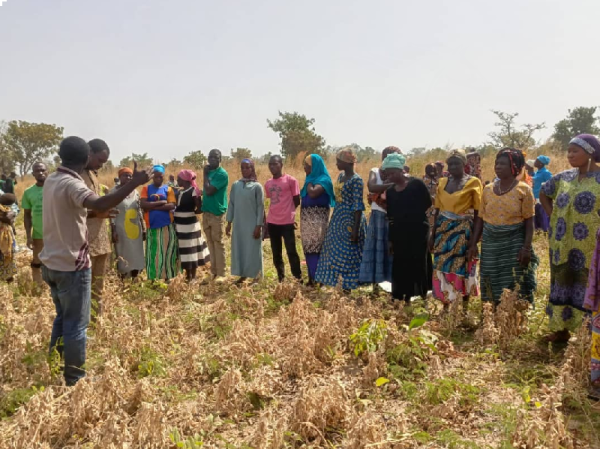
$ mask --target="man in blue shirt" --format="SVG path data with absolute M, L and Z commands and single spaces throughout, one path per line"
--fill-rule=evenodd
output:
M 534 166 L 537 170 L 532 178 L 534 198 L 536 199 L 534 224 L 536 230 L 540 230 L 544 232 L 548 232 L 549 226 L 549 218 L 539 201 L 539 196 L 542 185 L 552 178 L 552 174 L 546 167 L 550 162 L 550 158 L 544 155 L 539 155 L 535 161 Z

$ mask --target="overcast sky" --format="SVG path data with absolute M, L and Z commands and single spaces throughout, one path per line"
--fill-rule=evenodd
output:
M 278 110 L 299 112 L 316 119 L 316 129 L 332 146 L 354 142 L 379 149 L 391 144 L 402 148 L 474 145 L 484 142 L 495 121 L 490 109 L 519 112 L 522 122 L 546 122 L 549 128 L 537 137 L 545 138 L 570 107 L 600 105 L 600 0 L 362 0 L 160 0 L 6 0 L 0 8 L 0 119 L 55 123 L 65 128 L 65 134 L 107 140 L 116 161 L 132 152 L 145 152 L 164 162 L 197 149 L 249 147 L 255 155 L 278 150 L 278 136 L 266 127 L 266 118 L 276 118 Z

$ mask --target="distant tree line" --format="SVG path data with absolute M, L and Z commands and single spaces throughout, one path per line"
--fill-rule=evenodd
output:
M 59 144 L 63 137 L 63 128 L 53 124 L 37 123 L 13 120 L 8 122 L 0 122 L 0 173 L 8 173 L 16 171 L 22 176 L 30 172 L 33 164 L 37 161 L 42 160 L 53 166 L 60 163 L 57 153 Z M 278 134 L 280 139 L 280 154 L 286 159 L 294 162 L 306 155 L 315 153 L 326 157 L 334 154 L 342 147 L 327 145 L 323 137 L 316 132 L 315 120 L 297 112 L 279 112 L 277 118 L 267 121 L 267 127 Z M 503 147 L 515 147 L 525 151 L 538 145 L 535 137 L 538 132 L 546 128 L 545 123 L 518 123 L 519 114 L 492 110 L 496 118 L 493 131 L 489 133 L 489 141 L 477 145 L 467 146 L 480 152 L 484 155 L 498 150 Z M 554 130 L 549 143 L 557 148 L 566 149 L 571 138 L 582 133 L 600 135 L 599 119 L 596 106 L 587 107 L 581 106 L 568 111 L 567 116 L 554 125 Z M 171 167 L 190 166 L 199 170 L 206 164 L 207 158 L 202 150 L 193 150 L 180 160 L 174 159 L 164 164 Z M 382 149 L 351 143 L 359 161 L 376 158 Z M 133 153 L 120 161 L 119 166 L 132 166 L 134 160 L 144 167 L 155 162 L 147 153 Z M 240 160 L 253 157 L 250 148 L 239 147 L 230 150 L 230 155 L 223 155 L 224 159 Z M 423 147 L 414 148 L 408 152 L 416 156 L 427 151 L 442 157 L 453 146 L 449 144 L 443 148 L 427 149 Z M 258 157 L 258 162 L 266 163 L 273 153 L 269 152 Z M 106 168 L 111 169 L 113 164 L 108 164 Z

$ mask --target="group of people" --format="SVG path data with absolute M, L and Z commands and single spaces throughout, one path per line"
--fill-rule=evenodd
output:
M 300 208 L 300 235 L 310 284 L 340 286 L 345 291 L 391 281 L 393 299 L 408 301 L 415 296 L 425 298 L 429 291 L 446 306 L 457 300 L 466 301 L 481 293 L 482 300 L 498 304 L 505 289 L 517 290 L 520 297 L 533 303 L 539 259 L 532 246 L 535 229 L 546 232 L 550 243 L 551 289 L 549 310 L 551 341 L 565 340 L 592 313 L 592 381 L 597 395 L 600 388 L 600 248 L 598 244 L 600 179 L 600 142 L 592 135 L 579 135 L 570 142 L 567 159 L 573 168 L 553 176 L 547 169 L 551 159 L 543 155 L 527 162 L 522 151 L 506 147 L 495 155 L 495 180 L 482 184 L 479 154 L 455 149 L 445 161 L 427 165 L 424 178 L 409 176 L 405 157 L 396 146 L 383 149 L 381 165 L 370 170 L 367 186 L 371 214 L 367 225 L 363 179 L 355 172 L 356 156 L 350 148 L 340 149 L 335 158 L 340 175 L 332 179 L 321 156 L 309 154 L 304 161 L 305 179 L 303 185 L 285 171 L 281 156 L 271 156 L 268 166 L 272 176 L 263 186 L 258 180 L 252 159 L 241 160 L 239 177 L 228 193 L 229 175 L 221 165 L 221 151 L 211 150 L 200 187 L 193 171 L 183 170 L 167 184 L 163 165 L 145 171 L 124 167 L 119 170 L 118 184 L 109 190 L 98 182 L 96 173 L 111 155 L 107 144 L 98 138 L 88 142 L 76 137 L 65 138 L 59 147 L 62 164 L 51 176 L 43 162 L 33 165 L 35 184 L 26 190 L 22 200 L 27 244 L 33 251 L 32 267 L 34 280 L 49 284 L 57 313 L 50 346 L 64 352 L 66 383 L 73 384 L 84 374 L 85 338 L 92 303 L 100 314 L 104 281 L 113 245 L 120 276 L 134 278 L 144 269 L 149 280 L 170 280 L 184 270 L 189 281 L 196 277 L 197 268 L 210 262 L 210 274 L 203 283 L 225 280 L 225 235 L 231 236 L 231 274 L 241 282 L 260 279 L 263 274 L 263 240 L 269 238 L 278 280 L 285 279 L 284 245 L 292 276 L 302 281 L 301 261 L 296 248 L 296 212 Z M 9 281 L 14 275 L 14 232 L 9 232 L 15 215 L 15 194 L 1 192 L 0 201 L 0 276 Z

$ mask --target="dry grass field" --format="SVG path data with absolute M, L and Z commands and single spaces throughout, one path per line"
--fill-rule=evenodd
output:
M 14 285 L 0 284 L 0 448 L 280 448 L 284 447 L 397 448 L 600 448 L 600 407 L 585 398 L 589 371 L 589 335 L 584 330 L 564 346 L 550 346 L 540 341 L 547 330 L 544 312 L 549 291 L 548 246 L 543 235 L 537 235 L 534 247 L 541 259 L 535 308 L 525 311 L 508 292 L 495 315 L 473 298 L 465 322 L 458 303 L 444 316 L 435 300 L 413 302 L 409 308 L 392 304 L 386 295 L 372 296 L 369 288 L 362 288 L 347 296 L 333 289 L 310 289 L 290 281 L 278 285 L 268 242 L 265 246 L 265 281 L 241 288 L 229 283 L 208 286 L 186 285 L 181 276 L 168 285 L 122 283 L 110 273 L 104 313 L 89 329 L 87 377 L 71 389 L 63 386 L 56 358 L 46 356 L 54 312 L 49 294 L 33 295 L 26 252 L 19 255 L 19 274 Z M 443 158 L 439 155 L 428 155 L 408 161 L 413 175 L 422 175 L 424 163 Z M 566 168 L 565 156 L 553 155 L 552 172 Z M 484 180 L 493 179 L 493 159 L 484 161 Z M 230 179 L 239 178 L 238 164 L 227 163 Z M 288 172 L 303 181 L 302 167 L 286 167 Z M 258 176 L 263 183 L 269 176 L 267 166 L 258 166 Z M 372 162 L 356 167 L 365 181 Z M 111 187 L 114 173 L 102 173 L 102 181 Z M 17 185 L 18 196 L 31 181 L 27 179 Z M 331 175 L 337 174 L 332 160 L 328 162 Z

